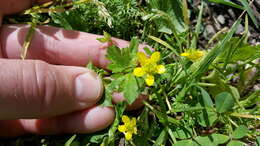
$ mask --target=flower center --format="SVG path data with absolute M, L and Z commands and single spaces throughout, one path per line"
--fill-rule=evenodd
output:
M 136 126 L 130 123 L 126 123 L 128 124 L 125 124 L 126 130 L 127 132 L 134 133 L 134 127 Z
M 157 68 L 156 69 L 157 65 L 157 64 L 153 62 L 149 61 L 143 66 L 144 71 L 149 74 L 155 73 Z

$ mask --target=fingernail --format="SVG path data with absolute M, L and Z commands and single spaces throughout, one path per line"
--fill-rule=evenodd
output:
M 90 72 L 79 75 L 75 80 L 75 92 L 76 98 L 82 101 L 87 102 L 97 102 L 100 97 L 101 97 L 103 90 L 102 82 L 98 75 L 97 75 L 93 72 Z

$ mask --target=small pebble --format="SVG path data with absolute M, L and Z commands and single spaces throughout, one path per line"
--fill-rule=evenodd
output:
M 229 9 L 227 10 L 230 16 L 234 19 L 236 19 L 236 16 L 233 10 L 231 9 Z
M 206 28 L 205 28 L 208 35 L 214 35 L 216 32 L 213 26 L 211 25 L 207 25 Z
M 252 39 L 250 42 L 250 44 L 256 44 L 256 39 Z
M 240 23 L 236 31 L 236 34 L 241 34 L 244 30 L 244 26 L 241 24 Z
M 223 15 L 218 15 L 217 19 L 219 23 L 223 25 L 224 23 L 225 25 L 225 19 Z
M 257 91 L 260 90 L 260 84 L 255 84 L 257 85 L 254 85 L 253 89 L 255 90 L 253 91 Z

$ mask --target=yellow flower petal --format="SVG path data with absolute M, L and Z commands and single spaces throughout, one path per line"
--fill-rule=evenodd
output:
M 202 59 L 201 58 L 204 54 L 204 52 L 202 51 L 198 51 L 200 50 L 192 52 L 190 56 L 187 56 L 190 60 L 195 61 L 200 60 L 198 59 Z
M 156 70 L 157 68 L 157 73 L 160 74 L 164 73 L 166 70 L 164 65 L 157 65 Z
M 198 60 L 202 58 L 204 56 L 204 52 L 199 50 L 193 49 L 192 49 L 188 50 L 188 51 L 181 54 L 181 56 L 185 56 L 186 57 L 192 61 L 193 61 L 193 62 Z
M 131 125 L 135 126 L 136 124 L 136 118 L 132 118 L 131 121 Z
M 150 86 L 152 86 L 154 82 L 154 76 L 152 75 L 148 75 L 150 74 L 147 75 L 145 80 L 147 85 Z
M 156 52 L 158 51 L 154 52 L 151 56 L 150 61 L 151 59 L 151 62 L 155 63 L 159 61 L 160 59 L 160 52 Z
M 125 135 L 126 140 L 131 140 L 132 138 L 132 133 L 128 132 L 126 132 Z
M 138 128 L 134 127 L 134 133 L 137 134 L 137 129 Z
M 124 115 L 122 117 L 122 121 L 125 123 L 129 123 L 130 122 L 130 118 L 128 116 Z
M 124 125 L 120 125 L 118 128 L 119 131 L 122 132 L 126 132 L 126 126 Z
M 188 57 L 186 56 L 190 56 L 190 53 L 184 52 L 185 53 L 181 53 L 181 56 Z
M 204 55 L 204 52 L 202 51 L 196 51 L 195 54 L 197 55 L 194 55 L 200 58 Z
M 140 52 L 137 53 L 138 61 L 140 62 L 141 66 L 144 66 L 146 63 L 148 58 L 147 57 L 145 54 L 146 53 Z
M 136 69 L 135 67 L 133 74 L 134 72 L 134 75 L 138 77 L 142 77 L 145 73 L 145 72 L 141 67 L 137 67 Z

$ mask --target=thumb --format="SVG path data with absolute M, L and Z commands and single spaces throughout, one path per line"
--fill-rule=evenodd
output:
M 102 80 L 97 75 L 97 74 L 85 68 L 79 67 L 51 65 L 41 61 L 33 60 L 12 60 L 0 59 L 0 84 L 1 82 L 0 91 L 0 120 L 4 119 L 31 118 L 38 118 L 54 116 L 72 112 L 77 110 L 81 110 L 94 105 L 100 98 L 103 92 Z

